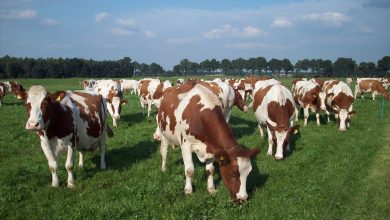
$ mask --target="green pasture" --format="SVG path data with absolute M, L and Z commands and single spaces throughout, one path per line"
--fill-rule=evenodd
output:
M 390 219 L 390 101 L 385 102 L 384 118 L 380 121 L 381 96 L 375 100 L 358 98 L 354 104 L 354 110 L 358 113 L 352 118 L 350 130 L 343 132 L 338 131 L 334 117 L 331 123 L 325 123 L 325 115 L 321 117 L 322 126 L 318 127 L 315 122 L 315 116 L 311 115 L 307 127 L 303 127 L 302 116 L 298 123 L 301 124 L 300 132 L 292 138 L 292 151 L 284 161 L 276 161 L 271 157 L 265 156 L 268 146 L 266 138 L 261 139 L 253 111 L 242 112 L 234 108 L 230 122 L 230 126 L 239 143 L 250 148 L 261 147 L 261 153 L 252 161 L 253 169 L 248 179 L 247 187 L 249 195 L 248 201 L 242 204 L 234 204 L 224 186 L 218 172 L 214 177 L 217 191 L 216 195 L 209 195 L 206 188 L 207 184 L 204 174 L 205 167 L 194 157 L 196 174 L 193 180 L 194 192 L 189 197 L 184 194 L 185 175 L 180 149 L 169 149 L 168 158 L 168 169 L 165 174 L 160 170 L 161 160 L 159 150 L 159 143 L 152 140 L 156 124 L 154 117 L 156 108 L 150 118 L 143 116 L 137 96 L 128 93 L 124 96 L 130 101 L 123 109 L 118 128 L 114 128 L 114 137 L 107 140 L 107 170 L 99 170 L 100 157 L 98 152 L 86 153 L 84 168 L 77 168 L 78 155 L 75 159 L 75 187 L 69 190 L 66 186 L 65 154 L 62 155 L 58 168 L 60 188 L 51 188 L 51 175 L 37 135 L 24 129 L 27 117 L 23 104 L 11 95 L 6 96 L 0 109 L 0 219 Z M 82 89 L 76 83 L 82 79 L 28 79 L 18 80 L 27 88 L 34 84 L 44 85 L 49 91 Z M 286 85 L 290 86 L 289 79 L 282 78 Z

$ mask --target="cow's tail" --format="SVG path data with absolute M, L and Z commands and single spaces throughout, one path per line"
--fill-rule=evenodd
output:
M 113 131 L 109 125 L 107 124 L 106 132 L 107 132 L 108 137 L 113 137 L 114 135 Z

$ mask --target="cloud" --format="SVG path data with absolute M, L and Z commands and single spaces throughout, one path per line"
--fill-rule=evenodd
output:
M 274 19 L 274 20 L 271 25 L 271 27 L 276 28 L 283 28 L 292 27 L 294 26 L 293 22 L 286 18 L 283 18 L 282 17 L 278 18 Z
M 245 27 L 241 30 L 228 24 L 225 25 L 219 28 L 212 29 L 211 31 L 205 32 L 201 35 L 205 38 L 210 39 L 215 39 L 227 37 L 235 38 L 236 37 L 241 37 L 250 38 L 262 36 L 266 35 L 267 34 L 263 31 L 255 27 L 251 26 L 250 25 Z
M 330 26 L 341 26 L 350 19 L 349 18 L 349 17 L 342 13 L 336 12 L 326 12 L 324 13 L 317 13 L 305 14 L 301 16 L 300 17 L 301 20 L 308 21 L 318 21 Z
M 135 29 L 136 27 L 136 22 L 132 19 L 117 19 L 115 23 L 117 25 L 123 27 L 129 28 L 131 29 Z
M 54 19 L 48 18 L 44 19 L 41 21 L 41 23 L 43 26 L 51 27 L 55 26 L 59 24 L 59 21 Z
M 197 38 L 193 37 L 190 37 L 186 38 L 171 38 L 167 40 L 167 42 L 168 44 L 177 45 L 187 44 L 195 42 Z
M 8 11 L 4 10 L 0 10 L 0 17 L 14 19 L 26 19 L 33 18 L 37 16 L 37 10 L 29 9 L 26 9 L 22 10 L 12 10 Z
M 115 28 L 111 28 L 110 31 L 113 35 L 124 36 L 130 36 L 135 34 L 133 30 L 125 29 L 127 28 L 117 27 L 113 27 Z
M 95 15 L 95 20 L 98 24 L 99 23 L 103 21 L 108 18 L 110 14 L 106 12 L 102 12 Z
M 149 38 L 155 38 L 156 36 L 156 35 L 153 31 L 147 30 L 144 32 L 146 37 Z
M 233 44 L 228 44 L 224 46 L 227 48 L 233 49 L 246 50 L 259 49 L 263 49 L 270 48 L 271 46 L 267 44 L 261 43 L 237 43 Z

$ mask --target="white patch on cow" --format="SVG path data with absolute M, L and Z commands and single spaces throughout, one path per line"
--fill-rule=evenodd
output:
M 248 158 L 238 157 L 237 156 L 237 161 L 239 169 L 240 177 L 240 186 L 239 191 L 236 195 L 237 199 L 245 201 L 243 200 L 245 200 L 249 197 L 248 196 L 246 188 L 246 184 L 247 178 L 249 174 L 252 169 L 252 166 L 249 159 Z
M 42 129 L 44 128 L 44 124 L 42 116 L 41 107 L 41 103 L 47 94 L 47 92 L 45 88 L 41 86 L 37 85 L 39 86 L 33 86 L 29 89 L 28 93 L 28 97 L 26 103 L 31 105 L 30 115 L 27 121 L 26 125 L 26 129 L 35 129 L 37 128 Z M 38 127 L 34 126 L 38 123 Z
M 287 135 L 288 131 L 284 131 L 278 132 L 280 131 L 275 131 L 275 135 L 277 140 L 277 144 L 275 156 L 276 159 L 282 159 L 283 157 L 283 145 Z
M 345 131 L 347 127 L 346 126 L 346 118 L 347 120 L 349 113 L 348 114 L 348 110 L 344 109 L 341 109 L 339 112 L 340 123 L 339 130 L 341 131 Z

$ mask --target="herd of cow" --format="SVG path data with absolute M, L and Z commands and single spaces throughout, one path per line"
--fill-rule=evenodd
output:
M 383 94 L 384 98 L 388 99 L 387 87 L 390 82 L 385 78 L 357 78 L 354 95 L 349 85 L 353 81 L 347 78 L 347 83 L 339 80 L 303 79 L 293 79 L 291 91 L 280 81 L 267 77 L 248 77 L 241 79 L 215 79 L 211 81 L 178 79 L 174 87 L 170 81 L 149 78 L 140 80 L 85 80 L 80 83 L 85 89 L 78 91 L 59 91 L 49 94 L 44 87 L 39 85 L 31 86 L 27 92 L 17 81 L 0 83 L 0 103 L 5 94 L 12 93 L 24 102 L 28 116 L 25 128 L 37 133 L 40 139 L 42 149 L 47 159 L 52 176 L 52 187 L 58 187 L 57 166 L 57 159 L 61 151 L 67 150 L 66 169 L 68 174 L 67 187 L 74 187 L 73 167 L 74 151 L 79 151 L 79 166 L 83 167 L 83 152 L 100 149 L 101 160 L 100 164 L 101 170 L 106 168 L 105 157 L 106 147 L 105 142 L 106 134 L 113 137 L 113 132 L 107 122 L 107 114 L 111 115 L 114 128 L 121 113 L 121 106 L 127 103 L 122 94 L 128 90 L 138 95 L 144 113 L 147 106 L 149 118 L 152 104 L 158 108 L 156 119 L 157 125 L 153 138 L 161 142 L 160 151 L 162 158 L 161 170 L 166 171 L 168 145 L 180 145 L 182 154 L 186 178 L 184 190 L 186 194 L 192 193 L 192 177 L 194 173 L 194 166 L 191 153 L 195 153 L 200 161 L 206 164 L 207 186 L 209 193 L 216 193 L 213 180 L 214 162 L 219 164 L 222 180 L 234 201 L 243 201 L 247 199 L 246 180 L 252 168 L 250 160 L 260 152 L 259 148 L 247 149 L 238 144 L 228 124 L 233 104 L 245 112 L 251 107 L 257 120 L 261 137 L 265 136 L 263 129 L 267 130 L 269 147 L 267 153 L 271 157 L 276 147 L 274 157 L 278 160 L 283 159 L 289 148 L 290 136 L 298 131 L 300 125 L 293 125 L 294 121 L 298 121 L 299 109 L 303 108 L 304 126 L 308 123 L 309 111 L 315 112 L 317 125 L 320 125 L 320 111 L 325 111 L 329 122 L 329 114 L 333 113 L 339 124 L 339 131 L 345 131 L 350 125 L 350 118 L 354 114 L 353 103 L 358 94 L 370 92 L 373 98 L 378 94 Z M 247 100 L 252 101 L 247 106 Z

